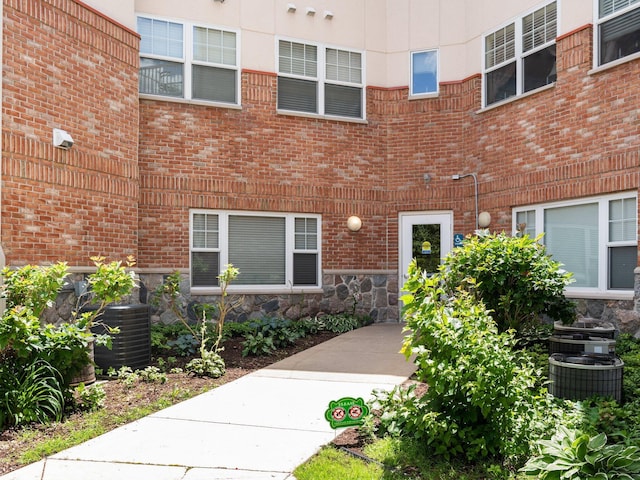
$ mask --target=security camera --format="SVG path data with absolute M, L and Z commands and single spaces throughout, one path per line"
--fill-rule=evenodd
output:
M 53 129 L 53 146 L 64 149 L 69 149 L 73 146 L 74 142 L 72 138 L 66 131 L 59 129 Z

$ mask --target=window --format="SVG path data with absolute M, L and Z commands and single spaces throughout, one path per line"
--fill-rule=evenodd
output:
M 484 41 L 484 105 L 486 106 L 541 87 L 556 81 L 556 50 L 555 39 L 557 35 L 557 17 L 556 2 L 553 2 L 485 36 Z
M 429 50 L 425 51 L 411 52 L 411 84 L 410 95 L 417 95 L 434 93 L 438 93 L 438 54 L 437 50 Z
M 597 38 L 596 42 L 599 52 L 598 65 L 602 65 L 627 56 L 640 52 L 640 0 L 598 0 Z
M 364 118 L 364 87 L 362 53 L 284 40 L 278 40 L 278 94 L 277 105 L 278 109 L 322 115 L 357 118 Z
M 515 210 L 514 215 L 515 230 L 519 233 L 526 233 L 532 236 L 544 232 L 543 240 L 549 253 L 557 260 L 563 263 L 565 269 L 573 273 L 575 282 L 570 285 L 571 289 L 580 289 L 601 291 L 624 290 L 634 290 L 634 270 L 637 265 L 638 244 L 637 237 L 637 198 L 635 194 L 628 194 L 594 198 L 578 203 L 545 205 Z
M 178 23 L 154 18 L 138 17 L 138 30 L 141 35 L 139 89 L 141 94 L 155 95 L 196 100 L 237 104 L 239 95 L 238 53 L 236 33 L 228 31 L 202 26 Z
M 233 285 L 269 287 L 304 287 L 320 285 L 320 217 L 311 215 L 277 214 L 213 211 L 192 211 L 191 216 L 191 287 L 218 287 L 218 276 L 224 265 L 231 263 L 241 271 Z

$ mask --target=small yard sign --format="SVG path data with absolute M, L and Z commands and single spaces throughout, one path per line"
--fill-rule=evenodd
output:
M 336 401 L 331 401 L 328 408 L 325 413 L 325 418 L 333 429 L 363 425 L 365 416 L 371 411 L 362 398 L 345 397 Z

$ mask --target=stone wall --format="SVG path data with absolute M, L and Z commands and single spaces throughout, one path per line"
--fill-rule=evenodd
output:
M 376 273 L 351 273 L 347 272 L 327 273 L 323 275 L 322 293 L 262 294 L 249 294 L 229 295 L 229 301 L 238 303 L 227 318 L 232 321 L 244 321 L 265 316 L 275 316 L 293 319 L 326 314 L 332 314 L 345 312 L 369 316 L 375 322 L 397 322 L 399 317 L 396 273 L 391 271 Z M 167 303 L 159 299 L 153 292 L 163 282 L 164 274 L 141 274 L 140 301 L 152 304 L 152 322 L 172 323 L 176 321 L 176 317 L 168 308 Z M 205 303 L 214 304 L 219 300 L 219 296 L 190 296 L 188 278 L 185 274 L 181 286 L 180 307 L 187 311 L 190 317 L 195 320 L 195 305 Z
M 239 304 L 227 318 L 231 321 L 244 321 L 265 316 L 277 316 L 294 320 L 305 317 L 345 312 L 370 316 L 374 322 L 399 322 L 399 310 L 397 276 L 394 271 L 374 273 L 340 272 L 324 273 L 322 293 L 231 295 L 229 300 Z M 631 334 L 640 339 L 640 267 L 635 272 L 635 299 L 623 300 L 589 299 L 575 299 L 578 315 L 582 317 L 594 318 L 613 323 L 618 331 Z M 163 282 L 165 274 L 140 274 L 140 287 L 122 303 L 152 303 L 152 322 L 174 323 L 177 319 L 164 302 L 154 300 L 154 290 Z M 83 281 L 84 274 L 74 273 L 61 292 L 54 307 L 46 312 L 45 320 L 52 323 L 68 321 L 77 305 L 74 283 Z M 215 296 L 190 296 L 188 278 L 185 274 L 181 286 L 181 305 L 195 322 L 195 305 L 204 303 L 215 304 L 220 298 Z

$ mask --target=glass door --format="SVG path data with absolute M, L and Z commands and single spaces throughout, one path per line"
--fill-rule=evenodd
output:
M 444 258 L 452 248 L 452 213 L 444 213 L 430 214 L 426 213 L 400 214 L 400 279 L 399 283 L 401 292 L 407 277 L 408 265 L 415 258 L 419 267 L 429 273 L 435 273 Z

